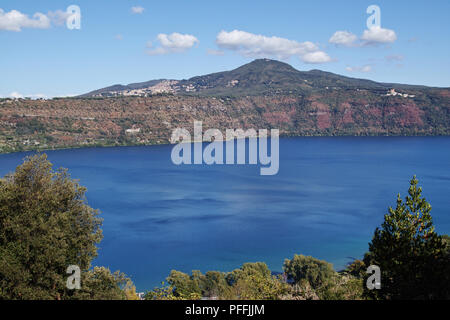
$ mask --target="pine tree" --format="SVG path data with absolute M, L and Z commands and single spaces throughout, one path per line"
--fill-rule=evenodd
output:
M 385 215 L 381 228 L 377 228 L 369 247 L 369 251 L 364 260 L 366 266 L 374 264 L 381 268 L 381 290 L 374 290 L 367 294 L 375 298 L 384 299 L 433 299 L 446 298 L 448 294 L 448 262 L 445 256 L 445 244 L 442 238 L 435 231 L 431 215 L 431 206 L 422 195 L 422 188 L 418 186 L 418 181 L 414 175 L 410 182 L 410 186 L 404 202 L 398 194 L 396 208 L 389 207 L 389 213 Z

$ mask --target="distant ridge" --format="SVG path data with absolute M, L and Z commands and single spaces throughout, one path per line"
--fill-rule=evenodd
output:
M 169 143 L 174 128 L 192 128 L 194 120 L 201 120 L 205 127 L 220 129 L 223 133 L 227 128 L 278 128 L 281 136 L 394 135 L 450 135 L 450 88 L 440 88 L 375 82 L 370 80 L 352 78 L 318 70 L 300 71 L 285 63 L 267 59 L 259 59 L 233 70 L 198 76 L 185 80 L 160 79 L 126 85 L 115 85 L 94 91 L 80 97 L 43 100 L 11 99 L 0 99 L 0 152 L 6 152 L 87 146 L 143 145 Z
M 227 96 L 251 96 L 265 94 L 281 94 L 290 93 L 307 94 L 315 91 L 326 90 L 331 88 L 338 89 L 385 90 L 392 89 L 413 89 L 428 88 L 424 86 L 386 83 L 381 83 L 365 79 L 353 78 L 319 70 L 299 71 L 286 63 L 275 60 L 265 59 L 258 59 L 232 70 L 214 73 L 201 76 L 196 76 L 186 80 L 161 79 L 125 85 L 118 84 L 90 92 L 79 97 L 103 97 L 126 96 L 149 96 L 160 93 L 168 93 L 180 95 L 189 95 L 193 94 L 205 96 L 216 96 L 220 95 Z

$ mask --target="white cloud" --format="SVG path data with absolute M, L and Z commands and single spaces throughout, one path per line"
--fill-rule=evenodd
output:
M 336 45 L 351 47 L 361 47 L 380 44 L 383 43 L 392 43 L 396 41 L 397 37 L 395 31 L 375 26 L 369 29 L 364 30 L 363 35 L 359 38 L 354 34 L 350 32 L 346 31 L 337 31 L 333 34 L 328 42 Z
M 3 96 L 0 95 L 0 98 L 7 98 L 20 99 L 24 98 L 39 99 L 46 99 L 47 97 L 47 95 L 41 93 L 35 94 L 22 94 L 16 91 L 12 92 L 9 95 Z
M 159 55 L 171 53 L 176 53 L 183 52 L 192 47 L 196 44 L 200 42 L 195 36 L 187 34 L 181 34 L 176 32 L 169 35 L 165 34 L 158 34 L 157 39 L 160 43 L 160 47 L 150 50 L 147 53 L 150 55 Z M 152 43 L 148 42 L 146 47 L 152 48 Z
M 328 62 L 332 60 L 330 58 L 325 52 L 321 51 L 313 51 L 315 52 L 310 52 L 305 54 L 302 56 L 302 60 L 306 63 L 316 64 L 321 63 Z
M 72 15 L 69 13 L 61 10 L 58 10 L 54 11 L 49 11 L 47 15 L 50 20 L 57 26 L 62 26 L 66 24 L 67 18 L 68 18 Z
M 361 72 L 366 73 L 372 71 L 372 67 L 369 65 L 365 65 L 363 66 L 352 66 L 354 67 L 349 66 L 345 68 L 347 70 L 345 71 L 354 72 Z
M 115 37 L 116 40 L 123 40 L 123 35 L 121 34 L 117 34 Z
M 51 24 L 50 19 L 44 14 L 38 12 L 34 14 L 32 18 L 28 17 L 28 15 L 22 13 L 16 10 L 11 10 L 10 12 L 6 12 L 2 9 L 0 9 L 0 30 L 12 31 L 19 32 L 24 28 L 34 28 L 43 29 L 50 28 Z
M 358 37 L 354 34 L 350 32 L 346 31 L 336 31 L 329 40 L 329 43 L 332 43 L 338 45 L 349 46 L 354 46 L 356 41 L 358 40 Z
M 14 92 L 10 93 L 9 97 L 12 98 L 17 98 L 15 99 L 19 98 L 23 98 L 23 95 L 17 92 Z
M 143 13 L 145 9 L 142 7 L 138 6 L 134 6 L 131 8 L 131 12 L 134 14 L 141 14 Z
M 369 29 L 365 30 L 364 31 L 362 37 L 361 35 L 361 40 L 363 40 L 366 42 L 363 44 L 369 44 L 388 43 L 392 43 L 396 41 L 397 37 L 395 31 L 376 26 Z
M 279 59 L 287 59 L 293 56 L 298 56 L 304 63 L 323 63 L 331 61 L 331 58 L 325 52 L 321 51 L 317 45 L 309 41 L 301 42 L 273 36 L 269 37 L 262 35 L 258 35 L 243 31 L 238 30 L 234 30 L 230 32 L 222 31 L 216 36 L 216 43 L 220 48 L 235 51 L 247 57 L 275 57 Z

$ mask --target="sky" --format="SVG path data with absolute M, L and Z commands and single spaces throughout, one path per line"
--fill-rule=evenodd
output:
M 210 1 L 100 0 L 0 0 L 0 97 L 49 97 L 77 95 L 114 84 L 125 84 L 163 78 L 168 79 L 187 79 L 193 76 L 234 69 L 257 58 L 269 58 L 285 61 L 299 70 L 318 69 L 348 76 L 378 81 L 450 87 L 450 0 L 420 1 L 363 1 L 307 1 L 295 0 L 287 1 L 245 0 Z M 366 13 L 370 5 L 378 6 L 381 19 L 376 19 L 377 10 Z M 71 5 L 78 5 L 80 16 L 67 11 Z

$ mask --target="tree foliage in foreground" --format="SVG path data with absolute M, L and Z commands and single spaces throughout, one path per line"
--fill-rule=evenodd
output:
M 289 286 L 279 278 L 273 275 L 265 263 L 259 262 L 254 263 L 246 263 L 240 268 L 227 273 L 216 271 L 209 271 L 204 274 L 197 270 L 192 271 L 191 275 L 179 271 L 173 270 L 167 278 L 168 285 L 160 288 L 156 288 L 146 294 L 146 299 L 155 300 L 165 299 L 169 300 L 180 299 L 199 299 L 202 297 L 213 299 L 235 299 L 258 300 L 272 300 L 279 299 L 288 292 Z
M 283 280 L 280 276 L 273 275 L 265 263 L 258 262 L 256 263 L 246 263 L 239 269 L 234 270 L 228 277 L 228 281 L 232 286 L 232 291 L 234 296 L 239 299 L 252 300 L 274 300 L 281 299 L 284 295 L 288 293 L 289 289 L 288 285 Z
M 330 280 L 335 274 L 332 264 L 325 261 L 314 258 L 310 256 L 298 255 L 294 255 L 293 259 L 290 260 L 288 259 L 285 260 L 283 268 L 288 277 L 290 277 L 295 283 L 299 283 L 300 281 L 304 280 L 308 281 L 311 286 L 315 289 L 326 286 Z
M 422 188 L 418 186 L 418 181 L 414 175 L 410 182 L 410 186 L 404 202 L 398 194 L 396 208 L 389 208 L 389 213 L 385 215 L 382 227 L 376 229 L 372 240 L 369 244 L 369 251 L 364 260 L 367 266 L 373 264 L 379 266 L 381 270 L 381 290 L 374 290 L 367 292 L 369 296 L 380 299 L 448 299 L 450 287 L 449 278 L 450 271 L 449 264 L 448 248 L 444 239 L 435 232 L 431 215 L 431 206 L 422 195 Z
M 283 266 L 284 271 L 287 277 L 293 281 L 293 286 L 290 295 L 290 299 L 323 299 L 327 300 L 358 299 L 362 299 L 362 279 L 350 273 L 345 272 L 339 273 L 334 270 L 332 264 L 325 261 L 314 258 L 310 256 L 299 255 L 295 255 L 291 260 L 286 259 Z
M 151 300 L 174 300 L 207 298 L 211 299 L 276 300 L 283 299 L 298 300 L 321 299 L 362 299 L 362 279 L 346 274 L 341 274 L 334 271 L 327 262 L 308 257 L 300 264 L 297 263 L 299 259 L 293 259 L 292 270 L 298 272 L 297 267 L 301 265 L 305 269 L 309 269 L 306 276 L 301 276 L 292 284 L 287 283 L 285 277 L 273 275 L 265 263 L 260 262 L 243 264 L 241 268 L 225 273 L 217 271 L 208 271 L 205 275 L 195 269 L 190 275 L 173 269 L 167 279 L 168 285 L 157 288 L 147 293 L 145 298 Z M 316 274 L 318 261 L 320 265 L 324 265 L 326 270 L 323 275 L 323 279 L 318 282 L 318 277 L 309 275 Z
M 90 207 L 86 202 L 85 196 L 86 188 L 79 185 L 77 181 L 71 179 L 66 169 L 52 170 L 52 165 L 47 159 L 46 155 L 38 155 L 24 159 L 24 163 L 16 168 L 15 172 L 0 180 L 0 299 L 120 299 L 126 297 L 119 290 L 122 283 L 127 283 L 124 274 L 112 273 L 108 269 L 100 268 L 89 270 L 91 262 L 97 255 L 97 245 L 102 238 L 101 223 L 98 211 Z M 78 265 L 81 270 L 81 290 L 70 290 L 66 288 L 67 270 L 68 265 Z

